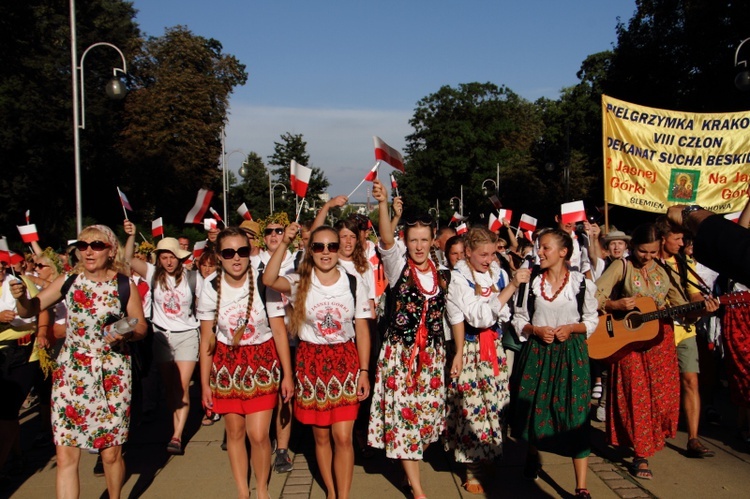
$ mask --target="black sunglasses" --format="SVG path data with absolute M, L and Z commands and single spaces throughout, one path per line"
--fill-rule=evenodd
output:
M 51 266 L 39 263 L 35 263 L 34 266 L 37 269 L 47 268 Z
M 321 253 L 327 248 L 329 252 L 336 252 L 339 250 L 340 244 L 339 242 L 324 243 L 318 242 L 313 242 L 310 246 L 313 253 Z
M 285 232 L 285 228 L 267 228 L 265 229 L 264 230 L 264 235 L 267 236 L 272 235 L 270 234 L 276 233 L 277 235 L 281 235 Z
M 429 215 L 419 215 L 421 216 L 411 217 L 405 221 L 406 225 L 411 226 L 419 225 L 432 226 L 434 222 L 433 218 Z
M 91 242 L 82 241 L 78 241 L 73 244 L 78 250 L 82 252 L 87 250 L 90 246 L 93 251 L 102 251 L 110 247 L 110 245 L 102 241 L 96 240 Z
M 220 251 L 220 254 L 223 259 L 228 260 L 233 259 L 237 254 L 241 258 L 248 258 L 251 250 L 249 246 L 243 246 L 236 250 L 231 248 L 227 248 Z

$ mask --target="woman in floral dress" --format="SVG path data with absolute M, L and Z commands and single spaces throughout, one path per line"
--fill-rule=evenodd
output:
M 354 466 L 353 429 L 361 401 L 369 397 L 370 385 L 368 376 L 370 345 L 368 321 L 372 314 L 367 288 L 361 279 L 347 273 L 338 260 L 339 234 L 330 226 L 321 226 L 313 230 L 297 272 L 284 276 L 279 276 L 282 261 L 300 226 L 296 222 L 287 227 L 279 247 L 270 260 L 263 274 L 264 283 L 275 290 L 289 295 L 293 310 L 289 328 L 299 339 L 296 357 L 296 390 L 294 415 L 301 423 L 312 425 L 317 463 L 328 497 L 345 499 L 350 496 Z
M 405 246 L 395 244 L 389 217 L 386 190 L 376 178 L 373 183 L 373 196 L 379 203 L 380 252 L 395 304 L 384 339 L 378 361 L 368 432 L 368 445 L 385 449 L 388 458 L 401 460 L 415 499 L 426 497 L 420 480 L 419 463 L 427 446 L 438 439 L 443 430 L 445 401 L 444 374 L 445 357 L 443 319 L 445 304 L 445 282 L 439 279 L 436 264 L 429 258 L 434 235 L 434 221 L 427 216 L 407 221 L 404 230 Z
M 453 335 L 457 350 L 463 354 L 455 356 L 450 372 L 453 379 L 447 390 L 446 446 L 454 451 L 455 461 L 467 464 L 467 479 L 464 486 L 470 493 L 483 493 L 481 466 L 502 455 L 502 439 L 506 408 L 510 399 L 508 383 L 509 374 L 502 342 L 502 324 L 510 320 L 510 310 L 506 304 L 521 282 L 527 282 L 530 274 L 528 269 L 519 270 L 510 284 L 507 273 L 494 260 L 498 237 L 486 228 L 471 228 L 466 236 L 466 259 L 457 262 L 451 276 L 446 310 L 448 321 L 454 326 Z
M 524 474 L 528 479 L 536 479 L 541 466 L 538 449 L 547 450 L 572 458 L 576 482 L 575 497 L 590 498 L 586 485 L 587 462 L 590 452 L 589 429 L 590 375 L 586 339 L 598 325 L 595 283 L 586 280 L 584 274 L 569 269 L 568 262 L 573 251 L 572 237 L 561 229 L 547 230 L 539 239 L 540 273 L 531 279 L 525 305 L 517 308 L 512 322 L 522 341 L 526 342 L 518 358 L 520 377 L 520 385 L 512 429 L 514 437 L 528 441 L 529 447 Z
M 68 311 L 66 338 L 53 375 L 52 402 L 52 425 L 57 458 L 57 495 L 61 497 L 78 497 L 80 493 L 78 471 L 81 449 L 98 449 L 102 458 L 109 497 L 119 499 L 125 473 L 121 447 L 128 440 L 130 415 L 131 387 L 131 368 L 126 341 L 142 339 L 146 332 L 146 324 L 139 295 L 134 284 L 129 282 L 130 292 L 126 307 L 127 316 L 138 319 L 133 331 L 122 335 L 112 332 L 104 332 L 103 327 L 122 315 L 122 306 L 118 290 L 118 272 L 123 269 L 117 257 L 120 245 L 110 228 L 102 225 L 94 225 L 83 229 L 75 245 L 79 263 L 72 273 L 60 276 L 31 300 L 25 298 L 22 284 L 14 284 L 12 290 L 17 300 L 19 315 L 32 316 L 54 304 L 61 298 L 65 300 Z M 63 297 L 63 284 L 73 274 L 78 274 Z
M 217 235 L 216 244 L 220 265 L 212 279 L 204 283 L 197 307 L 197 315 L 201 322 L 200 374 L 203 408 L 224 416 L 227 440 L 227 452 L 239 499 L 250 497 L 248 478 L 248 455 L 246 440 L 250 441 L 250 460 L 256 480 L 256 491 L 259 498 L 268 499 L 268 484 L 272 452 L 269 434 L 272 416 L 280 392 L 283 401 L 290 400 L 293 392 L 290 353 L 286 329 L 272 326 L 261 295 L 266 289 L 260 289 L 250 263 L 251 249 L 246 235 L 241 229 L 230 227 L 223 230 Z M 285 374 L 281 380 L 281 368 Z

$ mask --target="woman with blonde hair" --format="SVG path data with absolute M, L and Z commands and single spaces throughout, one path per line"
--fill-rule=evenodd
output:
M 275 290 L 289 295 L 293 310 L 290 323 L 290 331 L 299 338 L 296 357 L 296 391 L 294 415 L 302 424 L 312 424 L 317 464 L 329 498 L 347 498 L 350 494 L 354 468 L 353 428 L 359 408 L 359 403 L 369 395 L 370 387 L 368 376 L 370 340 L 367 320 L 372 316 L 366 289 L 361 280 L 350 275 L 338 264 L 339 237 L 337 232 L 329 226 L 321 226 L 311 232 L 310 239 L 296 274 L 279 276 L 284 254 L 296 235 L 300 225 L 293 223 L 288 226 L 279 247 L 270 259 L 263 276 L 264 283 Z
M 124 265 L 116 258 L 122 247 L 110 228 L 102 225 L 95 225 L 84 228 L 75 244 L 78 264 L 72 273 L 61 275 L 34 298 L 27 299 L 23 283 L 17 282 L 10 286 L 17 301 L 19 315 L 30 318 L 61 299 L 65 300 L 68 312 L 67 330 L 63 347 L 53 374 L 52 407 L 53 430 L 57 457 L 57 494 L 61 497 L 78 497 L 80 493 L 78 470 L 81 449 L 98 449 L 102 458 L 109 497 L 119 499 L 125 474 L 122 447 L 129 435 L 131 389 L 131 372 L 127 341 L 141 339 L 147 331 L 140 299 L 135 286 L 124 273 Z M 107 326 L 123 316 L 138 319 L 132 331 L 121 333 Z

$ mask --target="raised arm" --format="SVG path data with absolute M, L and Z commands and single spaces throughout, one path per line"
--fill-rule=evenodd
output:
M 125 255 L 125 259 L 129 264 L 133 270 L 146 279 L 148 268 L 147 262 L 134 258 L 136 231 L 137 233 L 136 227 L 131 221 L 126 219 L 124 222 L 124 229 L 128 237 L 124 245 Z
M 325 225 L 325 220 L 329 212 L 332 207 L 343 207 L 348 201 L 348 197 L 344 195 L 340 195 L 331 199 L 322 206 L 312 224 L 310 231 L 314 230 L 320 226 Z
M 378 223 L 381 241 L 381 243 L 384 249 L 390 249 L 395 243 L 392 227 L 391 226 L 389 210 L 386 191 L 381 182 L 376 178 L 373 182 L 373 188 L 372 192 L 374 199 L 378 200 L 379 210 L 379 219 Z
M 50 285 L 42 290 L 33 298 L 29 298 L 25 283 L 20 279 L 16 279 L 10 283 L 10 288 L 12 295 L 16 300 L 17 310 L 20 317 L 26 318 L 35 316 L 55 303 L 62 297 L 61 290 L 63 284 L 67 276 L 63 274 L 55 279 Z
M 289 293 L 291 290 L 291 283 L 284 277 L 279 275 L 281 266 L 285 257 L 289 246 L 296 236 L 299 230 L 299 224 L 295 222 L 286 227 L 284 235 L 279 245 L 272 255 L 264 270 L 262 280 L 265 285 L 281 293 Z

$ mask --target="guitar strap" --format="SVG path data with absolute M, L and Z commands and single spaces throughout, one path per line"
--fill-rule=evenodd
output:
M 687 290 L 687 283 L 700 290 L 704 294 L 710 294 L 710 290 L 703 281 L 687 263 L 679 258 L 675 257 L 677 264 L 680 269 L 687 269 L 699 279 L 702 283 L 698 283 L 688 278 L 685 270 L 685 277 L 676 271 L 671 266 L 660 259 L 656 259 L 656 261 L 660 266 L 666 270 L 672 284 L 678 289 L 685 300 L 689 302 L 690 300 Z M 682 284 L 678 284 L 675 280 L 674 275 L 679 277 Z

